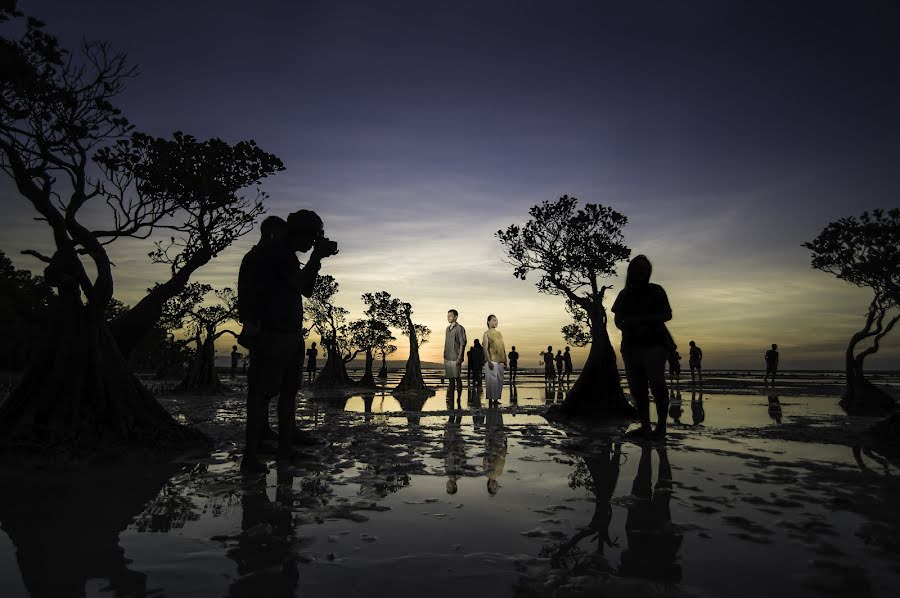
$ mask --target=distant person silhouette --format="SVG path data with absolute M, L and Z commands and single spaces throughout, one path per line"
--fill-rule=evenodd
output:
M 448 325 L 445 332 L 445 340 L 443 357 L 445 373 L 449 380 L 449 386 L 450 392 L 456 391 L 461 398 L 462 391 L 461 370 L 465 356 L 467 343 L 466 329 L 458 321 L 458 312 L 455 308 L 447 311 Z
M 322 259 L 338 253 L 336 243 L 325 238 L 322 220 L 314 211 L 302 210 L 289 215 L 287 222 L 277 217 L 268 217 L 261 225 L 262 240 L 243 257 L 238 282 L 238 309 L 243 328 L 239 341 L 250 350 L 251 357 L 248 380 L 246 443 L 241 470 L 250 473 L 264 473 L 267 466 L 258 460 L 257 454 L 268 417 L 268 396 L 278 393 L 279 460 L 290 458 L 292 441 L 303 435 L 295 427 L 296 396 L 300 381 L 299 364 L 304 354 L 302 296 L 311 297 Z M 302 269 L 295 253 L 311 251 L 310 258 Z
M 689 364 L 691 375 L 692 388 L 695 384 L 695 369 L 696 371 L 696 377 L 702 387 L 702 369 L 701 365 L 703 356 L 701 348 L 696 345 L 695 341 L 691 340 L 689 343 L 690 348 L 689 355 Z
M 628 437 L 645 437 L 651 435 L 660 438 L 665 437 L 668 405 L 665 366 L 667 355 L 668 333 L 664 323 L 672 319 L 672 313 L 666 293 L 662 287 L 650 282 L 652 266 L 646 256 L 639 255 L 631 260 L 627 271 L 625 287 L 618 295 L 611 309 L 615 315 L 615 324 L 622 332 L 621 352 L 630 391 L 635 400 L 641 422 L 639 428 L 628 433 Z M 653 395 L 656 405 L 658 423 L 655 432 L 651 428 L 649 405 L 649 390 Z
M 566 346 L 563 356 L 566 382 L 569 383 L 570 381 L 570 377 L 573 371 L 573 366 L 571 354 L 569 346 Z
M 318 351 L 316 347 L 317 346 L 315 342 L 313 342 L 310 348 L 306 350 L 307 365 L 306 369 L 309 382 L 314 380 L 317 370 L 317 359 Z
M 777 349 L 777 344 L 772 344 L 770 349 L 765 354 L 766 370 L 764 378 L 764 385 L 769 383 L 768 377 L 771 375 L 771 385 L 774 387 L 778 366 L 779 357 L 779 353 Z
M 481 342 L 476 338 L 472 347 L 468 354 L 469 360 L 469 370 L 472 378 L 472 382 L 477 385 L 481 384 L 483 370 L 485 363 L 484 351 Z
M 499 319 L 492 314 L 487 317 L 487 324 L 488 328 L 485 332 L 483 338 L 483 345 L 485 361 L 485 383 L 488 402 L 500 402 L 504 382 L 503 378 L 507 360 L 507 355 L 502 335 L 497 329 Z
M 673 388 L 677 388 L 680 383 L 680 378 L 681 368 L 680 364 L 681 354 L 676 350 L 670 352 L 668 357 L 669 371 L 669 383 Z
M 619 573 L 624 577 L 639 577 L 653 580 L 677 582 L 682 579 L 682 568 L 676 561 L 684 536 L 671 521 L 670 502 L 673 488 L 671 467 L 668 460 L 666 448 L 662 446 L 657 449 L 659 459 L 657 483 L 653 488 L 652 479 L 651 448 L 645 445 L 641 447 L 641 455 L 631 494 L 636 499 L 629 503 L 625 526 L 628 543 L 627 548 L 622 551 Z
M 238 345 L 233 345 L 231 354 L 230 355 L 231 359 L 230 374 L 230 379 L 235 379 L 237 374 L 237 370 L 243 357 L 242 353 L 238 351 Z
M 545 379 L 545 384 L 549 384 L 555 380 L 555 373 L 554 362 L 553 347 L 548 345 L 546 352 L 540 353 L 545 369 L 544 375 Z
M 509 362 L 510 381 L 514 383 L 517 377 L 518 363 L 519 354 L 516 350 L 516 346 L 512 346 L 512 349 L 508 355 Z
M 557 350 L 557 354 L 555 355 L 554 360 L 556 371 L 558 381 L 562 381 L 564 377 L 564 358 L 562 354 L 562 350 Z

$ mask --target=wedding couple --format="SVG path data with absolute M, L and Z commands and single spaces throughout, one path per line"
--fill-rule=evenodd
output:
M 486 393 L 488 401 L 499 402 L 503 387 L 503 376 L 507 361 L 507 355 L 502 335 L 497 329 L 499 319 L 492 314 L 487 317 L 487 327 L 482 340 L 482 349 L 484 353 L 485 364 L 484 369 Z M 449 380 L 451 393 L 455 390 L 460 397 L 462 392 L 461 371 L 467 345 L 466 331 L 462 325 L 458 323 L 458 311 L 451 308 L 447 313 L 448 326 L 445 333 L 444 360 L 445 372 Z

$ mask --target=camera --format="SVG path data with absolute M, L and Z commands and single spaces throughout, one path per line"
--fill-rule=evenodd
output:
M 331 256 L 338 253 L 338 247 L 336 242 L 331 240 L 323 236 L 319 236 L 316 240 L 315 244 L 317 252 L 323 256 Z

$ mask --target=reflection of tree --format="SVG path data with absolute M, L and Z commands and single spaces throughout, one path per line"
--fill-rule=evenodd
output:
M 632 486 L 632 496 L 634 500 L 628 508 L 626 531 L 628 539 L 628 548 L 622 552 L 619 573 L 623 576 L 675 581 L 680 581 L 682 573 L 680 565 L 675 562 L 683 537 L 671 522 L 670 502 L 672 490 L 672 474 L 665 447 L 656 448 L 659 458 L 657 485 L 652 487 L 651 447 L 643 444 L 637 475 Z
M 264 478 L 245 479 L 244 493 L 241 502 L 243 508 L 242 527 L 237 546 L 227 551 L 227 555 L 236 562 L 240 577 L 233 582 L 229 590 L 229 597 L 250 596 L 293 596 L 299 577 L 297 557 L 293 550 L 295 542 L 292 508 L 293 504 L 293 476 L 279 470 L 275 504 L 270 501 L 266 492 L 266 483 Z
M 168 463 L 157 465 L 141 463 L 110 467 L 93 466 L 88 470 L 72 472 L 0 473 L 0 525 L 16 547 L 16 555 L 23 583 L 34 598 L 76 595 L 84 595 L 86 582 L 90 579 L 106 579 L 112 596 L 145 596 L 147 575 L 129 568 L 130 561 L 119 544 L 119 534 L 128 527 L 149 502 L 156 504 L 159 521 L 190 518 L 191 509 L 181 501 L 157 502 L 157 495 L 179 468 Z M 173 508 L 170 513 L 163 512 L 166 507 Z
M 618 546 L 617 541 L 610 538 L 608 530 L 612 515 L 611 499 L 615 491 L 620 471 L 621 445 L 607 439 L 599 450 L 583 457 L 569 477 L 569 486 L 574 489 L 585 488 L 595 495 L 595 510 L 591 521 L 568 540 L 558 544 L 544 547 L 541 554 L 550 558 L 552 566 L 556 568 L 564 567 L 574 572 L 590 567 L 596 568 L 599 564 L 604 571 L 609 568 L 605 560 L 591 555 L 579 547 L 580 541 L 590 537 L 597 541 L 596 555 L 602 555 L 605 545 Z

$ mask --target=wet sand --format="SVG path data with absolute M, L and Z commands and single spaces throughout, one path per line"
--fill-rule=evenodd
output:
M 894 464 L 854 447 L 873 417 L 847 417 L 837 405 L 840 376 L 800 373 L 783 376 L 772 392 L 744 373 L 707 374 L 702 395 L 682 385 L 679 409 L 670 409 L 670 435 L 665 443 L 626 443 L 622 434 L 628 422 L 606 425 L 549 423 L 539 414 L 562 395 L 533 374 L 521 374 L 514 401 L 507 385 L 499 408 L 490 408 L 478 392 L 465 391 L 458 406 L 434 374 L 427 379 L 439 392 L 423 402 L 398 401 L 388 393 L 301 393 L 298 422 L 322 439 L 321 445 L 304 448 L 290 466 L 253 479 L 239 473 L 243 425 L 242 381 L 225 397 L 166 397 L 161 400 L 180 419 L 200 426 L 216 439 L 216 451 L 157 466 L 142 463 L 92 468 L 87 472 L 0 473 L 0 597 L 41 595 L 286 596 L 560 596 L 649 595 L 682 596 L 836 595 L 889 596 L 900 584 L 900 526 L 898 470 Z M 897 389 L 897 376 L 883 380 Z

